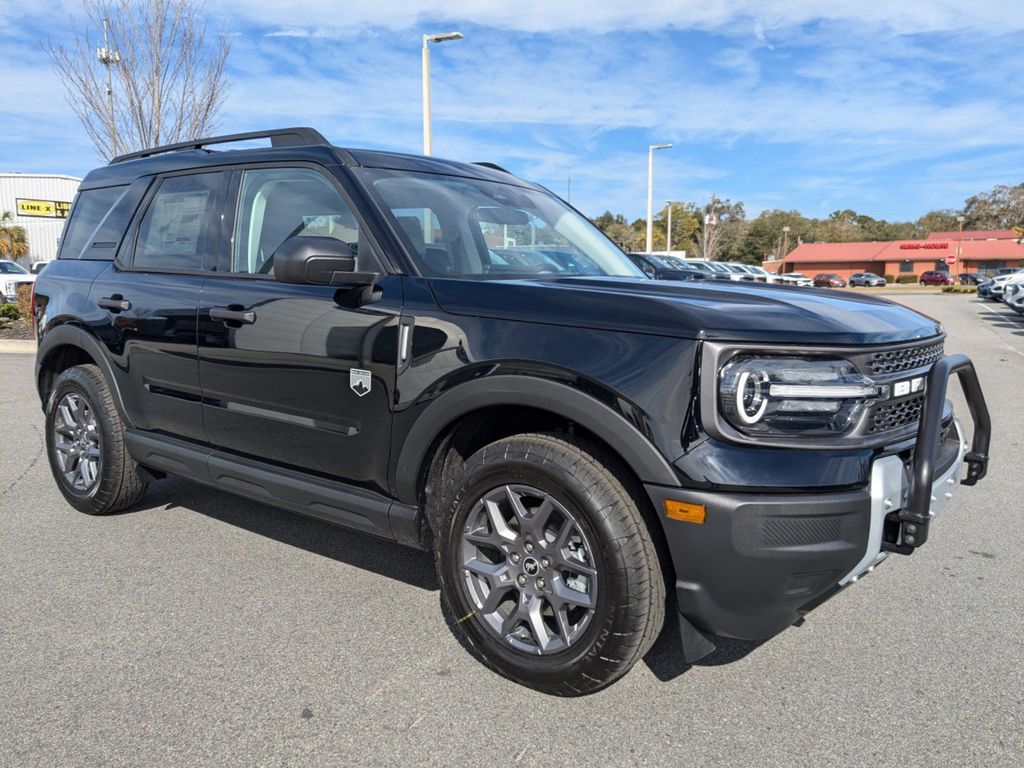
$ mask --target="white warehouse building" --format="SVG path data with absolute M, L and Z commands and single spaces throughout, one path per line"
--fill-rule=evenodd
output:
M 49 261 L 55 258 L 66 219 L 81 179 L 73 176 L 8 172 L 0 174 L 0 215 L 9 211 L 13 217 L 12 224 L 25 228 L 29 247 L 29 256 L 20 260 L 25 266 L 40 261 Z

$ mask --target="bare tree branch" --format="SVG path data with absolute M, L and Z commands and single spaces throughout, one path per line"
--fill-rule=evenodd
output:
M 68 46 L 42 42 L 67 90 L 67 100 L 100 155 L 109 159 L 116 144 L 119 153 L 201 137 L 215 130 L 227 92 L 226 62 L 230 52 L 230 41 L 224 33 L 208 39 L 202 4 L 193 0 L 82 0 L 89 21 L 84 32 L 71 23 L 74 43 Z M 108 101 L 105 69 L 96 55 L 104 18 L 109 19 L 109 45 L 120 54 L 120 61 L 112 64 L 113 88 L 113 115 Z

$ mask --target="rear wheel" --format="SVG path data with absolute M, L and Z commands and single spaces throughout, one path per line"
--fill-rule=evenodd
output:
M 145 484 L 134 461 L 128 454 L 123 441 L 123 424 L 113 402 L 112 394 L 99 369 L 91 364 L 69 368 L 61 373 L 51 391 L 46 408 L 46 439 L 48 456 L 52 472 L 62 493 L 70 504 L 80 511 L 90 514 L 106 514 L 123 510 L 135 502 L 145 490 Z
M 551 694 L 571 696 L 595 692 L 619 678 L 650 648 L 664 620 L 665 586 L 652 539 L 635 503 L 614 470 L 614 460 L 596 447 L 572 438 L 541 434 L 512 436 L 485 447 L 468 459 L 461 474 L 445 492 L 436 551 L 438 573 L 444 598 L 471 648 L 492 668 L 516 682 Z

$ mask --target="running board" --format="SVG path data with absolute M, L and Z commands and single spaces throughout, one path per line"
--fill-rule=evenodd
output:
M 128 429 L 123 437 L 129 454 L 142 466 L 202 483 L 254 500 L 412 546 L 418 546 L 418 523 L 415 509 L 392 501 L 385 496 L 337 482 L 222 453 L 196 444 Z

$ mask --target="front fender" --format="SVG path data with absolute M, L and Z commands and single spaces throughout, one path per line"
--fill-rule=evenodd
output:
M 608 406 L 583 392 L 552 381 L 525 376 L 497 374 L 457 385 L 438 397 L 419 415 L 404 440 L 395 469 L 394 487 L 401 502 L 416 504 L 416 485 L 420 470 L 431 446 L 445 428 L 459 418 L 475 410 L 495 406 L 526 406 L 550 412 L 566 418 L 589 430 L 610 446 L 632 468 L 642 482 L 668 486 L 679 486 L 679 479 L 667 460 L 636 427 Z

